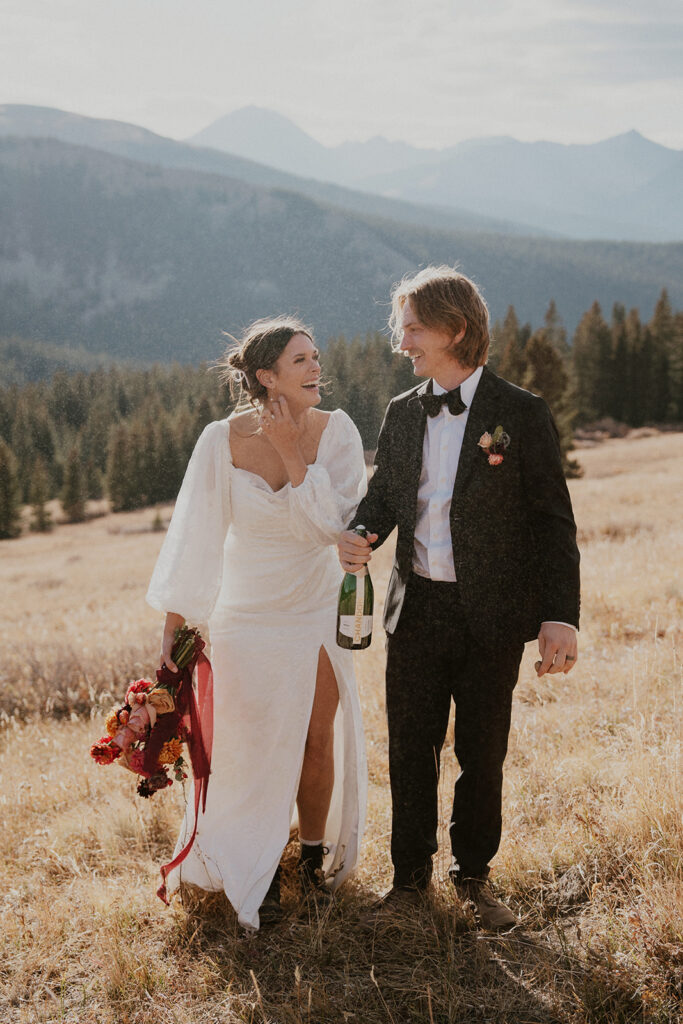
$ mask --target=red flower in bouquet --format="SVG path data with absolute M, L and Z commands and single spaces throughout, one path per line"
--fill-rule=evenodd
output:
M 90 753 L 94 760 L 100 764 L 110 764 L 120 756 L 121 752 L 121 748 L 117 745 L 113 743 L 113 737 L 107 736 L 101 738 L 98 742 L 92 745 Z
M 147 693 L 153 688 L 153 684 L 150 680 L 141 679 L 130 684 L 126 692 L 125 699 L 125 704 L 144 703 L 144 698 L 140 699 L 135 699 L 140 695 Z

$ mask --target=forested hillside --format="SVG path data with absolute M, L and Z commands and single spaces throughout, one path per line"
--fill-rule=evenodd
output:
M 118 358 L 196 363 L 214 356 L 221 329 L 236 333 L 250 320 L 276 312 L 298 311 L 314 327 L 320 344 L 341 333 L 352 336 L 384 326 L 391 283 L 425 263 L 456 263 L 482 285 L 495 319 L 513 303 L 521 319 L 539 323 L 551 295 L 571 331 L 594 299 L 609 310 L 615 301 L 639 308 L 648 317 L 663 286 L 676 306 L 683 306 L 683 246 L 563 241 L 432 230 L 352 213 L 292 192 L 256 186 L 216 175 L 162 168 L 51 140 L 4 138 L 0 148 L 0 335 L 75 346 Z
M 0 338 L 0 364 L 2 368 L 2 385 L 6 387 L 46 379 L 61 370 L 71 373 L 82 371 L 90 371 L 117 363 L 122 366 L 124 362 L 104 353 L 91 352 L 84 348 L 47 342 L 39 342 L 17 336 Z
M 128 510 L 174 499 L 196 439 L 207 422 L 226 416 L 233 403 L 212 368 L 159 364 L 145 369 L 117 366 L 70 374 L 61 369 L 50 378 L 0 388 L 0 538 L 16 536 L 20 530 L 20 506 L 31 503 L 33 529 L 48 529 L 44 506 L 48 499 L 60 496 L 65 516 L 72 521 L 85 517 L 87 500 L 108 497 L 114 510 Z M 582 317 L 571 344 L 552 301 L 539 328 L 521 323 L 513 306 L 494 326 L 490 363 L 502 376 L 544 397 L 551 407 L 559 430 L 566 475 L 576 475 L 580 470 L 571 454 L 574 427 L 607 415 L 632 426 L 683 424 L 683 312 L 674 313 L 665 290 L 650 321 L 643 323 L 637 310 L 615 306 L 608 324 L 597 302 Z M 391 397 L 415 385 L 411 364 L 393 352 L 386 337 L 376 333 L 348 340 L 341 336 L 330 341 L 322 359 L 326 387 L 323 409 L 345 408 L 359 428 L 366 449 L 374 449 L 385 408 Z

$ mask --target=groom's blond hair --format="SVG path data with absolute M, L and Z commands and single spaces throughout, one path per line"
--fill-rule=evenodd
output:
M 477 286 L 468 278 L 449 265 L 427 266 L 416 274 L 404 277 L 391 291 L 392 308 L 389 320 L 393 347 L 397 350 L 401 337 L 401 313 L 408 298 L 418 320 L 427 327 L 444 331 L 454 337 L 465 328 L 465 336 L 452 347 L 454 357 L 463 367 L 474 368 L 484 364 L 487 359 L 490 341 L 488 308 Z

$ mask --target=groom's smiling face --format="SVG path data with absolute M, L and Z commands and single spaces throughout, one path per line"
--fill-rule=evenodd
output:
M 454 350 L 454 344 L 462 338 L 465 332 L 454 337 L 447 331 L 427 326 L 420 321 L 411 304 L 410 299 L 406 299 L 401 316 L 401 336 L 400 349 L 411 361 L 416 376 L 438 378 L 452 369 L 457 360 Z

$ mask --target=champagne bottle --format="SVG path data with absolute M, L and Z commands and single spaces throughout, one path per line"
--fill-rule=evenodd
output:
M 346 573 L 340 587 L 338 606 L 337 629 L 337 644 L 342 648 L 354 650 L 364 649 L 370 645 L 372 634 L 372 623 L 374 600 L 373 586 L 367 565 L 356 573 Z M 358 525 L 353 531 L 364 538 L 367 534 L 366 527 Z

